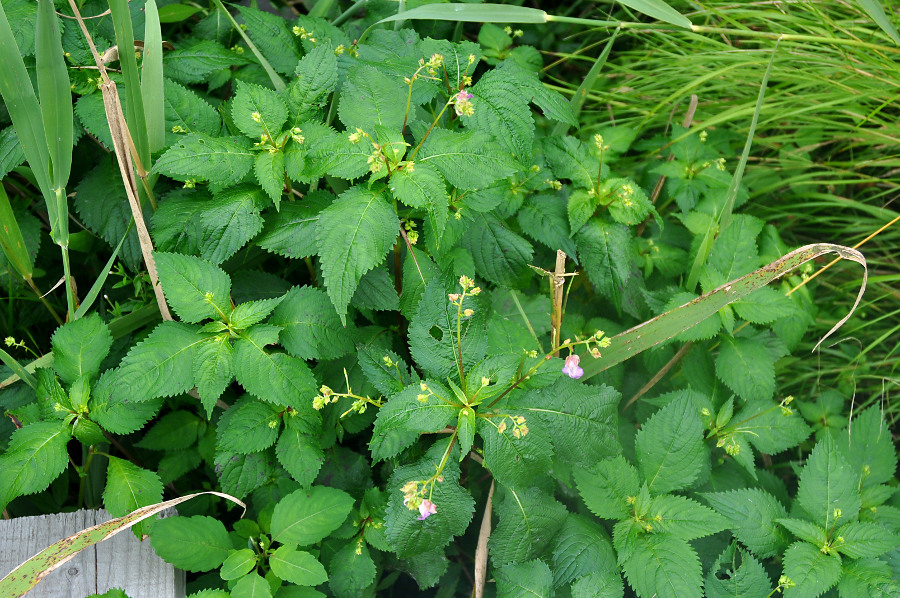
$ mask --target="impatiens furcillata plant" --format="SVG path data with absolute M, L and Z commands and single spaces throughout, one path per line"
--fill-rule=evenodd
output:
M 103 505 L 114 517 L 183 494 L 214 489 L 247 501 L 246 517 L 209 493 L 179 505 L 180 516 L 135 524 L 161 558 L 191 573 L 189 588 L 197 598 L 350 597 L 383 595 L 698 598 L 783 596 L 790 598 L 896 596 L 900 518 L 893 439 L 877 407 L 855 413 L 845 426 L 813 429 L 812 397 L 779 396 L 781 365 L 809 328 L 815 297 L 793 268 L 830 249 L 865 263 L 854 251 L 822 245 L 791 252 L 772 225 L 737 210 L 749 197 L 728 137 L 715 130 L 638 131 L 617 125 L 579 129 L 580 98 L 571 101 L 540 80 L 541 56 L 516 29 L 489 24 L 451 29 L 422 19 L 364 30 L 388 14 L 380 2 L 361 20 L 283 17 L 215 1 L 174 30 L 161 62 L 163 87 L 156 106 L 126 66 L 108 76 L 161 115 L 156 148 L 146 154 L 137 188 L 150 236 L 127 236 L 132 211 L 114 162 L 106 109 L 84 33 L 99 46 L 123 43 L 119 17 L 66 21 L 62 42 L 75 99 L 78 146 L 99 152 L 96 163 L 70 183 L 80 222 L 117 251 L 121 283 L 90 313 L 71 314 L 52 336 L 52 351 L 0 390 L 7 426 L 0 429 L 0 506 L 19 514 L 32 499 L 49 509 Z M 161 321 L 151 286 L 156 275 L 173 318 Z M 144 30 L 143 2 L 131 3 L 134 31 Z M 3 0 L 0 25 L 27 2 Z M 99 14 L 101 2 L 88 0 L 83 14 Z M 147 51 L 136 67 L 146 76 L 151 62 Z M 127 126 L 138 122 L 126 101 Z

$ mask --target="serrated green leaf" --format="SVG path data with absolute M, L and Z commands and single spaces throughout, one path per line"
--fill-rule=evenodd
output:
M 745 434 L 750 443 L 760 451 L 767 454 L 775 454 L 795 446 L 810 436 L 812 430 L 799 415 L 784 415 L 776 403 L 769 400 L 750 400 L 732 419 L 733 425 L 739 430 Z
M 308 489 L 298 490 L 288 495 L 278 502 L 272 516 L 271 527 L 272 539 L 283 544 L 305 546 L 318 543 L 341 525 L 347 517 L 354 503 L 354 499 L 344 491 L 324 486 L 314 486 Z
M 187 88 L 169 79 L 164 79 L 165 122 L 167 146 L 173 144 L 177 138 L 173 128 L 178 127 L 186 133 L 201 133 L 215 137 L 221 132 L 222 120 L 217 111 L 201 97 Z
M 237 402 L 220 417 L 217 427 L 217 448 L 223 451 L 242 454 L 246 454 L 261 451 L 271 446 L 276 442 L 280 420 L 277 413 L 271 406 L 267 405 L 252 397 L 246 397 Z
M 292 583 L 305 586 L 313 586 L 321 584 L 328 580 L 328 576 L 324 568 L 314 556 L 307 552 L 297 550 L 289 546 L 280 546 L 269 558 L 269 563 L 273 571 L 279 578 Z
M 337 81 L 337 60 L 333 51 L 327 45 L 321 44 L 305 55 L 296 66 L 297 77 L 290 86 L 288 92 L 288 102 L 293 118 L 294 123 L 299 123 L 316 115 L 325 105 L 328 96 L 335 88 Z
M 239 579 L 231 589 L 231 598 L 272 598 L 272 591 L 268 581 L 257 573 L 253 572 Z
M 640 482 L 637 470 L 621 456 L 617 456 L 610 459 L 606 459 L 593 466 L 590 470 L 579 468 L 574 470 L 574 476 L 579 491 L 588 509 L 600 518 L 613 519 L 621 519 L 626 518 L 631 510 L 627 502 L 627 498 L 636 496 L 640 488 Z
M 194 449 L 188 449 L 165 454 L 159 462 L 157 470 L 163 484 L 169 484 L 190 472 L 198 468 L 201 464 L 202 458 L 198 450 Z
M 542 243 L 552 250 L 563 250 L 572 260 L 577 260 L 575 243 L 571 238 L 569 225 L 566 212 L 566 204 L 559 198 L 549 195 L 534 195 L 527 198 L 517 214 L 517 219 L 524 233 L 537 241 Z
M 826 531 L 814 523 L 800 519 L 785 518 L 776 520 L 779 524 L 785 528 L 798 538 L 812 544 L 818 548 L 822 548 L 827 542 L 827 535 Z
M 143 401 L 158 397 L 166 397 L 188 391 L 195 386 L 193 371 L 194 353 L 205 338 L 198 334 L 195 326 L 174 322 L 162 322 L 145 340 L 133 347 L 122 361 L 112 384 L 112 403 L 120 400 L 120 395 L 124 395 L 130 401 Z
M 587 466 L 601 459 L 615 455 L 620 450 L 617 438 L 617 406 L 621 395 L 610 386 L 590 386 L 578 383 L 567 377 L 562 377 L 550 386 L 529 391 L 514 402 L 515 407 L 523 413 L 528 421 L 534 416 L 546 427 L 554 446 L 554 454 L 569 464 Z M 532 430 L 536 428 L 536 424 L 529 424 Z
M 232 118 L 236 126 L 248 137 L 258 139 L 264 135 L 273 143 L 281 131 L 284 124 L 287 120 L 287 106 L 274 90 L 238 80 L 235 95 L 231 105 Z
M 350 542 L 334 554 L 329 565 L 329 587 L 340 598 L 349 598 L 362 595 L 363 590 L 371 585 L 375 579 L 376 573 L 376 568 L 367 546 L 363 545 L 358 555 L 356 542 Z
M 401 559 L 444 547 L 455 536 L 465 533 L 474 512 L 474 501 L 467 491 L 459 485 L 458 447 L 452 449 L 443 472 L 444 481 L 435 483 L 431 499 L 436 506 L 436 512 L 423 520 L 418 519 L 419 510 L 410 510 L 403 502 L 404 495 L 400 488 L 408 482 L 427 479 L 434 475 L 435 468 L 440 462 L 447 445 L 446 439 L 435 443 L 425 456 L 414 464 L 398 467 L 393 473 L 388 485 L 388 504 L 385 517 L 386 538 Z
M 795 314 L 797 309 L 791 300 L 782 293 L 770 287 L 763 287 L 744 298 L 734 303 L 733 307 L 738 316 L 749 322 L 757 324 L 768 324 L 780 318 L 787 317 Z
M 100 364 L 106 356 L 112 344 L 112 337 L 107 326 L 96 313 L 66 324 L 56 330 L 51 338 L 54 358 L 53 367 L 64 383 L 69 384 L 82 376 L 94 376 L 99 372 Z
M 634 547 L 629 556 L 621 563 L 629 583 L 640 598 L 702 598 L 702 575 L 701 565 L 696 553 L 686 541 L 667 535 L 645 534 L 637 537 Z
M 163 399 L 157 399 L 138 401 L 132 400 L 131 393 L 125 392 L 126 388 L 120 387 L 116 393 L 118 370 L 108 370 L 98 381 L 92 390 L 89 415 L 91 419 L 101 425 L 106 431 L 116 434 L 129 434 L 141 428 L 148 421 L 155 416 L 161 407 Z
M 25 158 L 24 152 L 18 140 L 14 127 L 10 126 L 0 131 L 0 179 L 5 178 L 10 171 L 24 162 Z
M 283 301 L 284 296 L 241 303 L 234 308 L 229 316 L 229 320 L 232 326 L 239 329 L 247 328 L 265 319 Z
M 671 495 L 661 495 L 653 498 L 649 507 L 648 516 L 653 529 L 658 532 L 689 541 L 704 537 L 719 532 L 728 526 L 726 519 L 713 510 L 701 505 L 695 501 L 686 497 Z
M 426 163 L 415 166 L 411 171 L 409 167 L 399 170 L 395 170 L 390 179 L 390 187 L 394 197 L 410 207 L 426 208 L 432 228 L 439 240 L 449 218 L 449 197 L 444 180 L 435 168 Z
M 100 236 L 112 247 L 116 246 L 128 230 L 132 215 L 120 174 L 111 161 L 103 160 L 82 179 L 76 188 L 74 206 L 83 223 Z M 131 268 L 136 270 L 142 259 L 139 241 L 136 234 L 130 234 L 125 239 L 120 254 L 123 261 Z
M 652 416 L 641 428 L 636 437 L 637 462 L 643 477 L 654 494 L 662 494 L 675 490 L 690 487 L 703 468 L 703 460 L 708 458 L 703 440 L 703 428 L 698 411 L 693 402 L 681 396 Z
M 407 105 L 407 88 L 400 80 L 391 78 L 376 68 L 366 65 L 359 65 L 351 68 L 347 74 L 347 79 L 342 88 L 338 108 L 338 115 L 342 123 L 351 131 L 358 127 L 369 130 L 372 124 L 377 124 L 390 128 L 399 130 L 403 124 Z
M 471 101 L 474 108 L 473 115 L 461 119 L 465 126 L 483 131 L 493 137 L 521 163 L 528 162 L 531 158 L 534 135 L 534 122 L 529 105 L 530 97 L 522 92 L 531 78 L 537 79 L 535 75 L 520 68 L 510 61 L 482 75 L 477 84 L 469 89 L 473 96 Z
M 295 481 L 303 487 L 307 487 L 312 484 L 324 462 L 324 454 L 321 447 L 321 443 L 316 437 L 305 434 L 300 430 L 294 429 L 291 425 L 286 425 L 277 443 L 276 452 L 278 460 Z
M 354 349 L 349 329 L 342 326 L 331 302 L 323 291 L 310 287 L 294 287 L 285 297 L 270 317 L 270 323 L 281 327 L 280 340 L 286 350 L 296 357 L 303 359 L 334 359 L 342 356 Z
M 476 270 L 484 278 L 501 286 L 515 288 L 523 286 L 531 274 L 529 266 L 533 257 L 533 248 L 529 242 L 509 229 L 503 222 L 491 214 L 485 213 L 475 213 L 472 217 L 474 221 L 462 239 L 460 246 L 468 249 L 472 256 Z
M 140 441 L 134 445 L 138 447 L 151 450 L 184 450 L 197 442 L 199 433 L 205 429 L 205 424 L 193 413 L 183 410 L 177 410 L 166 414 L 157 421 Z
M 221 318 L 220 313 L 228 313 L 230 309 L 230 301 L 231 281 L 229 276 L 219 268 L 199 258 L 180 254 L 155 252 L 154 257 L 158 268 L 159 278 L 168 302 L 183 321 L 194 323 L 209 318 Z
M 490 136 L 480 131 L 455 132 L 443 129 L 433 129 L 418 155 L 418 161 L 435 167 L 442 174 L 449 184 L 460 189 L 472 190 L 486 187 L 497 181 L 513 174 L 519 167 L 513 157 L 493 140 Z
M 311 408 L 311 400 L 317 393 L 315 379 L 306 363 L 285 353 L 269 352 L 263 348 L 277 340 L 277 327 L 258 325 L 245 331 L 241 337 L 235 341 L 234 365 L 236 379 L 247 391 L 263 400 L 279 405 L 292 407 L 301 413 L 317 418 Z M 274 338 L 268 335 L 271 331 L 275 333 Z
M 391 276 L 385 264 L 381 264 L 363 275 L 351 299 L 351 305 L 360 309 L 367 309 L 379 311 L 395 311 L 399 309 L 399 297 Z
M 599 293 L 612 301 L 617 310 L 622 302 L 622 292 L 633 276 L 638 274 L 632 251 L 632 234 L 626 226 L 598 217 L 590 220 L 575 236 L 579 258 L 589 278 Z
M 571 585 L 572 598 L 623 598 L 624 594 L 624 584 L 621 576 L 618 571 L 598 571 L 582 577 Z
M 542 149 L 551 169 L 557 178 L 570 180 L 575 186 L 587 189 L 592 188 L 600 170 L 600 161 L 588 150 L 587 146 L 574 137 L 566 136 L 545 138 L 540 141 Z
M 508 488 L 525 489 L 537 475 L 545 475 L 551 468 L 552 449 L 550 434 L 546 431 L 536 430 L 532 425 L 525 436 L 516 437 L 511 425 L 501 433 L 498 427 L 501 420 L 497 418 L 477 418 L 477 430 L 484 442 L 484 466 L 490 470 L 496 481 Z M 502 403 L 497 407 L 512 416 L 519 416 L 525 412 L 521 410 L 504 408 L 506 404 Z
M 211 137 L 202 133 L 192 133 L 182 137 L 161 156 L 153 166 L 152 172 L 163 174 L 179 181 L 197 180 L 205 180 L 224 188 L 235 184 L 242 180 L 253 166 L 255 155 L 250 149 L 250 142 L 244 138 Z
M 227 335 L 223 334 L 208 338 L 197 347 L 194 355 L 193 366 L 194 377 L 198 394 L 209 418 L 216 402 L 234 378 L 234 349 Z
M 559 530 L 566 518 L 567 510 L 551 496 L 535 488 L 520 492 L 506 488 L 504 499 L 495 506 L 499 522 L 489 538 L 488 549 L 491 560 L 495 568 L 511 563 L 521 562 L 533 558 L 542 553 Z
M 409 346 L 412 357 L 423 370 L 439 380 L 459 371 L 457 361 L 456 321 L 459 307 L 450 303 L 447 294 L 447 287 L 439 278 L 435 278 L 427 286 L 409 327 Z M 473 309 L 474 313 L 471 317 L 464 318 L 461 323 L 462 368 L 468 370 L 484 357 L 486 352 L 485 308 L 472 297 L 466 297 L 463 302 L 463 309 Z
M 738 549 L 728 548 L 725 552 L 733 551 L 730 562 L 723 562 L 721 556 L 707 574 L 705 589 L 707 598 L 769 598 L 772 589 L 769 577 L 762 565 L 750 554 Z M 720 577 L 720 571 L 723 567 L 727 577 Z
M 219 70 L 247 64 L 249 59 L 240 54 L 232 51 L 213 40 L 205 39 L 197 42 L 189 47 L 175 50 L 165 54 L 164 61 L 164 71 L 167 76 L 183 84 L 200 83 L 204 81 L 214 72 Z
M 716 361 L 716 376 L 744 400 L 771 399 L 775 385 L 774 370 L 774 361 L 763 344 L 754 339 L 742 337 L 724 337 Z
M 768 493 L 756 488 L 750 488 L 727 492 L 702 494 L 703 499 L 728 520 L 733 535 L 760 558 L 767 558 L 782 550 L 788 541 L 788 536 L 775 521 L 788 515 L 786 509 L 775 497 Z
M 552 586 L 553 578 L 550 570 L 545 562 L 536 560 L 508 565 L 493 572 L 497 585 L 497 598 L 550 598 L 554 595 Z
M 318 249 L 315 232 L 320 212 L 330 205 L 334 200 L 334 196 L 329 192 L 317 191 L 307 195 L 302 202 L 289 203 L 281 207 L 280 211 L 267 215 L 264 233 L 256 240 L 259 246 L 271 252 L 290 258 L 297 259 L 315 255 Z
M 740 277 L 754 270 L 759 264 L 757 244 L 756 240 L 763 227 L 764 222 L 758 218 L 744 214 L 734 215 L 728 226 L 720 232 L 709 255 L 708 266 L 713 268 L 715 272 L 722 280 L 715 280 L 715 286 Z
M 272 152 L 266 151 L 259 154 L 256 158 L 254 165 L 254 172 L 256 179 L 260 186 L 264 189 L 275 205 L 278 210 L 284 190 L 285 178 L 285 154 L 281 151 Z
M 224 580 L 234 580 L 242 577 L 254 569 L 258 562 L 256 553 L 250 549 L 247 548 L 239 550 L 234 550 L 230 551 L 229 555 L 222 564 L 220 572 L 220 577 Z
M 259 233 L 263 226 L 263 220 L 259 212 L 265 204 L 265 197 L 257 187 L 249 185 L 238 185 L 216 194 L 211 202 L 205 204 L 200 213 L 200 223 L 203 230 L 199 249 L 200 257 L 216 265 L 220 264 L 233 255 L 249 241 Z
M 838 528 L 833 535 L 835 549 L 853 559 L 878 557 L 900 546 L 900 536 L 883 526 L 874 523 L 862 522 L 852 522 Z
M 200 196 L 191 189 L 181 189 L 167 195 L 152 218 L 152 236 L 157 250 L 190 254 L 198 254 L 203 232 L 202 228 L 198 224 L 208 203 L 206 199 Z
M 595 572 L 615 572 L 617 563 L 609 535 L 602 526 L 581 515 L 569 514 L 553 540 L 553 551 L 552 568 L 554 576 L 554 586 L 558 587 Z
M 61 422 L 38 422 L 23 426 L 13 433 L 5 453 L 0 456 L 0 505 L 4 508 L 15 497 L 41 492 L 68 467 L 68 456 L 66 446 L 71 436 L 66 425 Z
M 852 469 L 861 479 L 861 488 L 867 488 L 890 481 L 894 477 L 897 461 L 890 428 L 885 422 L 881 411 L 877 406 L 873 406 L 854 417 L 847 430 L 836 437 L 836 445 L 850 464 Z
M 347 307 L 362 275 L 379 264 L 396 240 L 398 233 L 399 221 L 393 209 L 380 194 L 356 185 L 337 198 L 335 202 L 320 214 L 317 228 L 318 252 L 321 259 L 323 274 L 328 293 L 342 322 L 346 321 Z
M 838 591 L 841 598 L 890 598 L 900 592 L 900 585 L 892 577 L 891 567 L 885 562 L 875 559 L 861 559 L 843 563 L 841 578 L 838 587 Z
M 831 529 L 834 523 L 837 509 L 845 521 L 855 519 L 859 512 L 861 503 L 856 475 L 840 453 L 830 435 L 826 435 L 814 448 L 801 472 L 796 497 L 799 505 L 811 516 L 813 521 L 827 529 Z
M 456 420 L 461 407 L 460 404 L 447 402 L 451 395 L 444 387 L 432 381 L 429 386 L 430 393 L 422 390 L 418 384 L 413 384 L 391 397 L 378 411 L 370 443 L 373 460 L 378 461 L 394 456 L 415 442 L 421 434 L 437 432 Z M 424 401 L 417 399 L 419 395 L 423 395 Z
M 156 473 L 137 466 L 126 460 L 115 457 L 109 456 L 107 468 L 107 481 L 103 496 L 104 508 L 114 517 L 121 517 L 139 508 L 162 502 L 163 485 Z M 147 531 L 148 521 L 143 521 L 133 525 L 132 529 L 139 539 Z
M 293 73 L 301 56 L 297 46 L 296 38 L 289 29 L 286 21 L 281 15 L 273 14 L 252 7 L 238 6 L 250 37 L 261 53 L 276 71 L 284 75 L 289 75 Z
M 841 576 L 841 562 L 837 556 L 826 554 L 810 544 L 801 541 L 793 544 L 786 550 L 784 557 L 784 574 L 792 580 L 795 585 L 784 590 L 784 598 L 816 598 L 836 584 Z
M 237 497 L 242 498 L 274 478 L 276 474 L 276 461 L 269 451 L 261 453 L 253 453 L 245 455 L 235 453 L 217 452 L 215 459 L 215 469 L 222 491 Z
M 649 215 L 654 212 L 654 208 L 645 190 L 632 180 L 627 178 L 612 178 L 604 181 L 601 188 L 600 195 L 612 199 L 607 208 L 612 219 L 616 222 L 628 225 L 636 225 L 642 222 Z

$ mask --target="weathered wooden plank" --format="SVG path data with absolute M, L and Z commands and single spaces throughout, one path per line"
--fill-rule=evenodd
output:
M 139 542 L 132 533 L 126 531 L 81 552 L 41 582 L 28 594 L 26 598 L 83 598 L 95 593 L 102 593 L 112 588 L 121 588 L 132 598 L 183 598 L 185 594 L 184 573 L 175 569 L 156 555 L 148 541 Z M 57 541 L 93 525 L 113 519 L 106 511 L 81 510 L 74 513 L 65 513 L 0 521 L 0 578 L 24 561 Z

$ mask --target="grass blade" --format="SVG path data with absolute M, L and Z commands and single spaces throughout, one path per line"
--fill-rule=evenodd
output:
M 33 277 L 33 263 L 25 245 L 24 239 L 9 200 L 6 191 L 0 183 L 0 248 L 11 266 L 23 279 L 28 280 Z
M 225 15 L 232 25 L 232 26 L 241 36 L 268 75 L 276 91 L 282 91 L 286 89 L 285 83 L 275 71 L 269 62 L 261 53 L 249 37 L 222 3 L 221 0 L 212 0 L 218 8 Z
M 22 380 L 33 389 L 36 389 L 36 380 L 33 375 L 29 372 L 14 358 L 1 348 L 0 351 L 0 360 L 6 365 Z
M 145 112 L 149 149 L 151 154 L 160 150 L 165 146 L 165 117 L 164 96 L 162 40 L 159 16 L 155 0 L 148 0 L 145 5 L 145 15 L 144 54 L 141 70 L 141 91 Z
M 603 50 L 596 60 L 580 85 L 570 100 L 570 105 L 576 118 L 579 116 L 583 107 L 588 91 L 592 89 L 602 69 L 606 62 L 619 31 L 617 27 L 607 42 Z M 553 136 L 564 135 L 568 129 L 570 125 L 563 122 L 558 122 L 553 131 Z
M 141 84 L 138 71 L 131 18 L 127 0 L 110 0 L 109 4 L 114 27 L 120 65 L 125 85 L 125 97 L 128 128 L 131 133 L 141 165 L 145 170 L 150 168 L 150 149 Z
M 86 314 L 98 296 L 123 245 L 125 240 L 134 224 L 134 218 L 129 223 L 125 233 L 120 241 L 117 245 L 102 271 L 83 300 L 75 314 L 76 319 Z
M 497 4 L 476 4 L 448 3 L 446 4 L 431 4 L 418 7 L 382 19 L 379 23 L 389 22 L 399 20 L 440 20 L 462 22 L 520 23 L 543 24 L 547 22 L 547 13 L 542 10 L 532 8 Z
M 743 177 L 759 118 L 768 82 L 778 47 L 777 41 L 762 80 L 748 134 L 742 154 L 727 190 L 725 204 L 715 219 L 711 222 L 699 247 L 697 254 L 694 259 L 686 284 L 686 289 L 690 291 L 695 288 L 699 279 L 702 267 L 705 263 L 720 231 L 727 227 L 730 221 L 739 186 Z
M 900 35 L 897 30 L 887 17 L 879 1 L 877 0 L 859 0 L 860 6 L 872 19 L 896 44 L 900 45 Z
M 656 19 L 680 27 L 690 29 L 692 24 L 691 21 L 682 15 L 666 3 L 659 0 L 617 0 L 621 4 L 627 6 L 639 12 Z
M 842 258 L 857 262 L 864 267 L 863 281 L 855 302 L 850 310 L 819 342 L 816 347 L 843 325 L 856 309 L 866 288 L 867 282 L 867 268 L 865 258 L 857 251 L 848 247 L 825 243 L 804 246 L 753 272 L 723 285 L 690 302 L 645 322 L 613 337 L 611 346 L 603 351 L 602 358 L 591 359 L 588 352 L 581 356 L 585 380 L 652 347 L 672 338 L 718 312 L 721 308 L 744 297 L 793 270 L 806 262 L 826 253 L 836 253 Z

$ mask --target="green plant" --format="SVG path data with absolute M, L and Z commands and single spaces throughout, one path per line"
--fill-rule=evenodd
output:
M 146 179 L 158 204 L 150 220 L 152 261 L 134 239 L 120 242 L 130 311 L 103 306 L 56 329 L 49 358 L 25 367 L 4 352 L 4 361 L 30 385 L 6 383 L 0 399 L 13 428 L 0 459 L 0 503 L 18 515 L 37 505 L 104 505 L 115 517 L 186 492 L 214 488 L 248 501 L 247 518 L 239 518 L 211 496 L 183 504 L 181 517 L 137 524 L 163 558 L 190 572 L 196 596 L 316 596 L 320 589 L 338 597 L 434 589 L 442 595 L 484 595 L 716 596 L 752 592 L 816 597 L 835 586 L 840 596 L 891 595 L 898 535 L 894 450 L 880 414 L 872 409 L 813 434 L 814 401 L 779 392 L 779 366 L 809 328 L 812 295 L 795 268 L 830 250 L 866 266 L 858 252 L 822 243 L 790 251 L 776 228 L 740 210 L 750 195 L 741 178 L 752 136 L 739 163 L 729 163 L 731 136 L 719 130 L 695 134 L 680 127 L 646 133 L 621 125 L 579 129 L 580 100 L 569 102 L 538 79 L 537 51 L 519 43 L 529 36 L 488 24 L 455 41 L 426 37 L 434 25 L 420 18 L 466 7 L 431 5 L 396 15 L 417 28 L 375 26 L 381 6 L 355 20 L 357 6 L 334 22 L 304 14 L 289 20 L 246 7 L 225 20 L 219 3 L 180 28 L 163 62 L 166 135 Z M 76 207 L 90 229 L 112 245 L 134 211 L 124 191 L 113 197 L 124 222 L 95 220 L 97 191 L 121 184 L 105 154 L 77 183 Z M 76 112 L 92 146 L 116 144 L 102 135 L 107 111 L 94 85 L 77 86 Z M 160 322 L 140 274 L 141 258 L 156 265 L 163 294 L 178 320 Z M 128 37 L 120 5 L 113 23 L 90 19 L 84 25 L 94 40 Z M 94 60 L 75 38 L 64 45 L 78 65 Z M 483 19 L 498 7 L 478 6 L 464 20 Z M 543 11 L 509 11 L 506 18 L 525 20 Z M 666 175 L 667 195 L 651 190 Z M 761 113 L 765 77 L 754 110 Z M 801 540 L 788 547 L 788 530 Z

